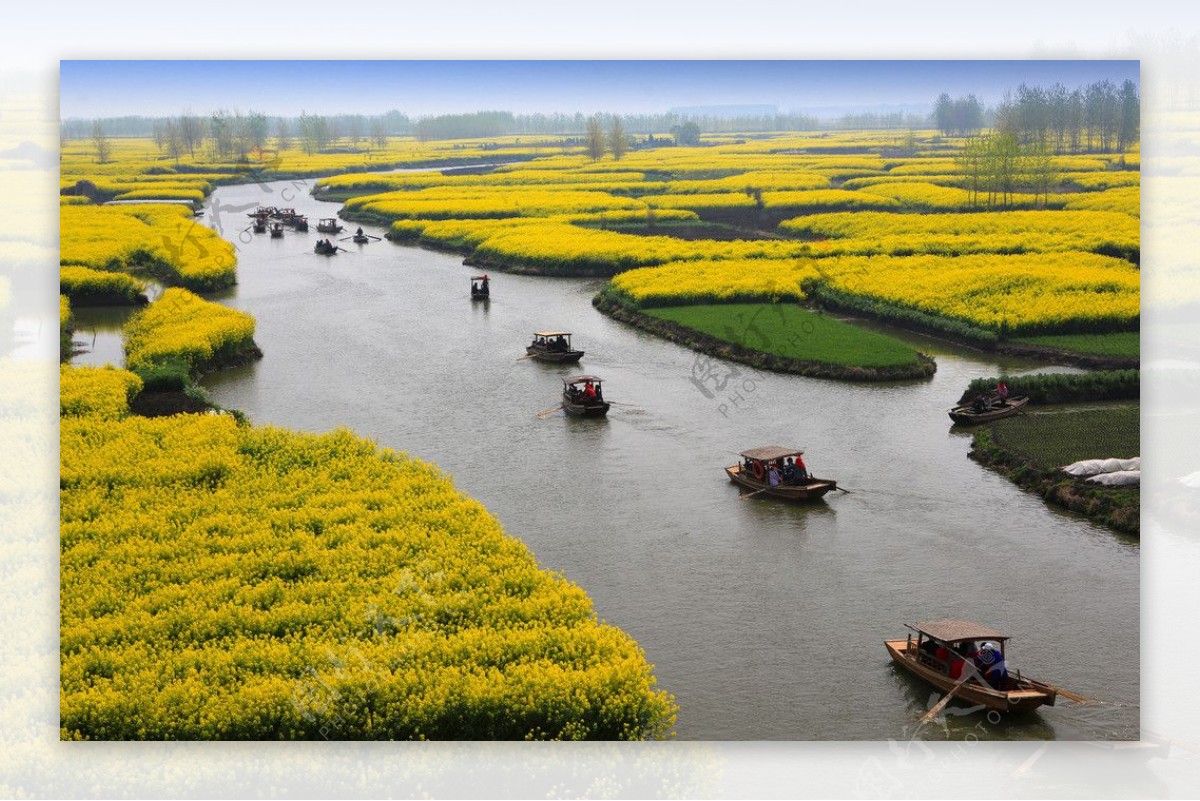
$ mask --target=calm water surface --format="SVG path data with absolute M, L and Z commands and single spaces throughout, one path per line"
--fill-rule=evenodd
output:
M 340 205 L 316 202 L 290 182 L 217 189 L 206 220 L 239 246 L 238 285 L 216 299 L 255 315 L 264 360 L 205 378 L 215 403 L 245 411 L 255 422 L 323 432 L 341 426 L 439 465 L 531 548 L 540 563 L 584 587 L 601 617 L 636 638 L 680 707 L 678 735 L 686 739 L 904 739 L 930 702 L 931 690 L 890 666 L 882 641 L 905 634 L 904 622 L 949 617 L 975 619 L 1011 634 L 1009 666 L 1107 703 L 1092 708 L 1062 705 L 1013 721 L 958 714 L 924 728 L 921 737 L 1088 739 L 1138 737 L 1138 546 L 1102 528 L 1055 509 L 967 459 L 970 435 L 951 430 L 946 412 L 971 378 L 1038 367 L 901 333 L 938 360 L 932 381 L 861 385 L 765 373 L 707 358 L 603 317 L 589 303 L 602 282 L 494 274 L 489 304 L 468 300 L 470 274 L 459 257 L 378 241 L 329 258 L 311 254 L 316 232 L 273 238 L 243 234 L 245 208 L 260 202 L 295 207 L 311 217 L 333 216 Z M 808 507 L 741 498 L 722 471 L 743 448 L 772 443 L 804 447 L 810 469 L 851 489 Z M 557 404 L 562 377 L 575 370 L 599 374 L 614 405 L 607 419 L 581 420 L 537 413 Z M 586 355 L 578 368 L 519 361 L 532 331 L 568 329 Z

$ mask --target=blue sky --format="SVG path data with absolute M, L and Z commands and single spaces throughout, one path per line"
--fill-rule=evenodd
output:
M 1004 91 L 1022 83 L 1048 85 L 1060 81 L 1070 88 L 1101 79 L 1139 81 L 1138 61 L 513 61 L 198 61 L 61 61 L 60 108 L 62 118 L 175 114 L 187 108 L 202 114 L 220 108 L 261 111 L 273 115 L 360 113 L 374 114 L 396 109 L 412 116 L 482 110 L 506 110 L 516 112 L 664 112 L 675 106 L 765 104 L 785 111 L 891 105 L 930 104 L 943 90 L 954 96 L 975 93 L 986 105 L 1000 101 Z

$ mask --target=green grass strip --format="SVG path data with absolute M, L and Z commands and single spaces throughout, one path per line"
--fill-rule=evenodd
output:
M 756 303 L 685 306 L 644 310 L 645 314 L 684 326 L 749 349 L 793 359 L 856 367 L 889 367 L 913 364 L 919 361 L 917 351 L 897 339 L 850 325 L 822 314 L 811 312 L 793 305 Z
M 1014 342 L 1092 355 L 1122 357 L 1138 357 L 1140 353 L 1140 332 L 1121 332 L 1108 334 L 1087 334 L 1053 335 L 1015 338 Z

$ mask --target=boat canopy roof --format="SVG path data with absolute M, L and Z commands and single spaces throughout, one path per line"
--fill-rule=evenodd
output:
M 948 643 L 952 643 L 972 640 L 1008 640 L 1007 636 L 974 622 L 962 620 L 940 620 L 909 624 L 909 627 L 934 639 Z
M 486 274 L 482 275 L 476 276 L 471 276 L 470 280 L 473 281 L 482 280 L 486 281 L 490 280 Z
M 322 223 L 336 223 L 338 218 L 334 218 L 321 218 L 320 221 Z
M 762 461 L 771 461 L 797 455 L 803 454 L 803 450 L 772 445 L 754 448 L 741 452 L 740 455 L 745 458 Z
M 570 332 L 560 331 L 547 331 L 545 332 L 534 332 L 533 335 L 539 337 L 571 336 Z
M 564 384 L 569 385 L 589 382 L 598 383 L 602 381 L 599 377 L 592 375 L 581 375 L 563 379 Z

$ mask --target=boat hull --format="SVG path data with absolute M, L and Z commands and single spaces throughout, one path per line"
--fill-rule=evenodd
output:
M 549 351 L 532 347 L 526 347 L 527 355 L 536 360 L 551 363 L 571 363 L 578 362 L 585 353 L 582 351 Z
M 956 424 L 979 424 L 1012 416 L 1018 413 L 1028 402 L 1028 396 L 1021 396 L 1010 400 L 1006 406 L 980 413 L 973 411 L 969 404 L 956 407 L 948 412 L 950 417 Z
M 1001 712 L 1028 712 L 1041 706 L 1054 706 L 1058 690 L 1048 685 L 1026 678 L 1013 679 L 1014 689 L 998 690 L 972 680 L 962 685 L 955 693 L 955 697 L 961 701 L 972 705 L 981 705 L 989 709 Z M 905 670 L 943 692 L 948 692 L 958 684 L 957 680 L 917 660 L 914 654 L 916 643 L 911 639 L 885 641 L 885 645 L 894 662 Z
M 589 402 L 581 402 L 569 399 L 564 396 L 562 403 L 563 410 L 568 414 L 581 417 L 602 417 L 606 415 L 610 407 L 609 403 L 605 401 Z
M 772 487 L 768 484 L 742 472 L 741 465 L 735 464 L 726 468 L 727 475 L 734 484 L 774 497 L 794 501 L 811 501 L 819 499 L 829 492 L 837 489 L 837 481 L 811 477 L 803 484 L 782 484 Z

